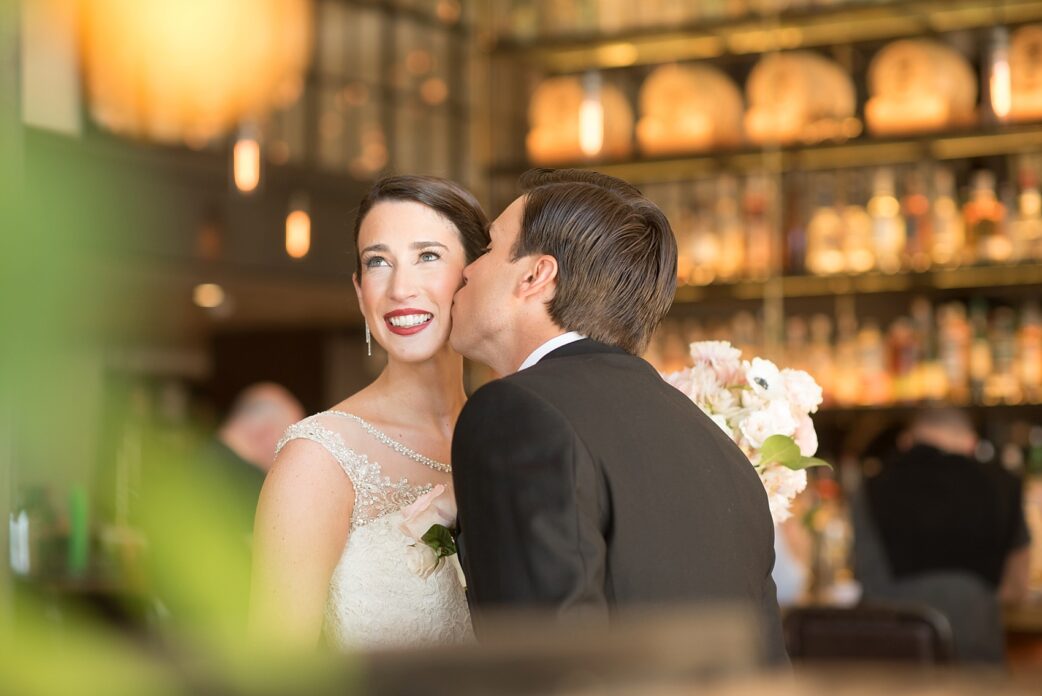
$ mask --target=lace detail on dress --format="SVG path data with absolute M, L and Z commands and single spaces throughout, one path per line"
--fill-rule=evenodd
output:
M 315 420 L 325 414 L 319 413 L 290 426 L 276 446 L 276 456 L 287 443 L 294 439 L 306 439 L 316 442 L 328 451 L 336 460 L 352 482 L 355 492 L 355 502 L 351 524 L 352 531 L 386 515 L 404 508 L 433 488 L 430 484 L 412 486 L 406 477 L 395 481 L 384 475 L 378 463 L 346 446 L 340 434 L 331 430 Z
M 326 608 L 324 633 L 330 641 L 344 650 L 455 644 L 470 640 L 473 635 L 465 592 L 451 564 L 446 563 L 426 580 L 411 571 L 405 559 L 405 550 L 412 541 L 397 528 L 403 516 L 397 511 L 352 533 L 344 553 L 333 574 Z
M 465 592 L 451 564 L 446 563 L 426 580 L 409 569 L 405 555 L 406 549 L 413 541 L 399 529 L 403 508 L 431 489 L 432 485 L 410 486 L 406 477 L 394 482 L 384 475 L 378 463 L 347 447 L 342 437 L 317 421 L 319 413 L 291 426 L 278 443 L 276 454 L 292 439 L 307 439 L 318 443 L 332 455 L 347 474 L 355 489 L 356 499 L 348 541 L 331 578 L 325 613 L 324 632 L 332 644 L 344 650 L 452 644 L 468 641 L 473 635 Z

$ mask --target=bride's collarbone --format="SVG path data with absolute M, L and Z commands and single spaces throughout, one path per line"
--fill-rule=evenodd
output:
M 431 474 L 442 473 L 447 475 L 451 451 L 451 441 L 448 437 L 397 419 L 382 418 L 378 415 L 366 416 L 364 411 L 347 411 L 336 408 L 326 412 L 335 429 L 343 439 L 346 446 L 353 451 L 383 465 L 399 463 L 421 466 L 432 470 Z

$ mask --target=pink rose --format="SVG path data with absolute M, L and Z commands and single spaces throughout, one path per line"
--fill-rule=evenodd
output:
M 455 523 L 457 513 L 455 502 L 452 495 L 448 493 L 445 485 L 438 484 L 402 511 L 403 519 L 399 526 L 402 533 L 418 541 L 436 524 L 451 528 Z
M 742 366 L 741 361 L 741 351 L 726 341 L 703 341 L 690 344 L 690 353 L 696 367 L 701 366 L 706 366 L 712 369 L 720 383 L 724 386 L 730 386 L 740 382 Z
M 796 430 L 793 437 L 795 442 L 799 448 L 802 456 L 807 457 L 813 456 L 817 450 L 818 446 L 818 440 L 812 419 L 807 415 L 802 415 L 798 420 Z

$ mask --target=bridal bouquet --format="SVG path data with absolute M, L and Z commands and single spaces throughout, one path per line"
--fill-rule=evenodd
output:
M 414 573 L 425 580 L 441 568 L 445 562 L 453 565 L 459 581 L 465 589 L 466 583 L 458 558 L 456 546 L 450 529 L 455 525 L 457 513 L 455 502 L 444 485 L 438 484 L 403 510 L 403 518 L 399 526 L 400 531 L 413 542 L 407 546 L 407 564 Z
M 813 457 L 818 447 L 817 436 L 810 416 L 822 402 L 822 389 L 807 372 L 780 368 L 769 360 L 754 358 L 750 361 L 741 361 L 741 352 L 726 341 L 704 341 L 691 344 L 693 367 L 666 375 L 664 379 L 685 394 L 737 444 L 755 468 L 767 491 L 771 514 L 776 523 L 789 518 L 792 499 L 807 486 L 806 468 L 829 465 L 825 461 Z

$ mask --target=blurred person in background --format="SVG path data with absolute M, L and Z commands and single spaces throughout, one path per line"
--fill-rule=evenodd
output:
M 978 437 L 967 414 L 954 408 L 933 408 L 920 411 L 900 440 L 898 452 L 885 463 L 880 473 L 864 482 L 863 493 L 854 501 L 855 565 L 867 599 L 878 598 L 919 600 L 943 612 L 952 624 L 957 653 L 962 660 L 1000 661 L 1003 653 L 999 605 L 1019 602 L 1027 595 L 1029 535 L 1024 513 L 1021 481 L 997 465 L 975 460 Z
M 458 643 L 472 636 L 464 588 L 452 563 L 441 563 L 417 537 L 430 528 L 429 518 L 449 528 L 455 521 L 449 461 L 451 434 L 465 401 L 462 357 L 448 345 L 453 297 L 463 282 L 463 268 L 488 247 L 487 218 L 472 195 L 453 182 L 425 176 L 394 176 L 378 181 L 361 201 L 353 230 L 357 259 L 353 282 L 366 327 L 366 340 L 378 343 L 387 353 L 387 365 L 374 382 L 328 410 L 303 419 L 287 431 L 262 491 L 257 513 L 250 618 L 253 637 L 291 649 L 310 649 L 322 637 L 339 650 Z
M 240 493 L 243 509 L 241 530 L 244 538 L 249 539 L 253 532 L 254 513 L 265 477 L 273 462 L 277 443 L 288 427 L 306 415 L 301 404 L 287 389 L 275 383 L 265 382 L 249 386 L 237 396 L 228 414 L 213 437 L 203 447 L 199 456 L 218 475 L 224 477 Z

